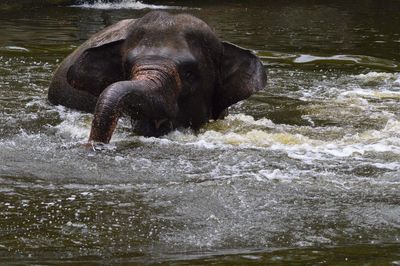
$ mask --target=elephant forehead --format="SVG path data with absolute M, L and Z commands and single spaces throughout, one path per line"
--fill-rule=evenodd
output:
M 139 46 L 154 47 L 160 46 L 169 47 L 172 49 L 182 49 L 188 47 L 187 41 L 183 33 L 176 30 L 177 29 L 165 30 L 158 29 L 153 31 L 149 31 L 143 34 L 141 39 L 138 44 Z
M 132 61 L 138 58 L 150 56 L 153 57 L 153 56 L 169 58 L 175 61 L 180 61 L 181 59 L 190 60 L 194 60 L 194 57 L 190 51 L 187 45 L 183 46 L 179 46 L 167 45 L 161 43 L 155 47 L 154 44 L 150 47 L 146 45 L 140 45 L 129 51 L 128 60 Z
M 160 30 L 165 31 L 169 29 L 174 29 L 178 31 L 192 30 L 196 29 L 207 30 L 205 31 L 211 30 L 207 24 L 203 21 L 193 16 L 186 14 L 170 14 L 166 12 L 162 11 L 154 11 L 147 14 L 137 21 L 136 26 L 139 27 L 143 30 L 154 31 Z

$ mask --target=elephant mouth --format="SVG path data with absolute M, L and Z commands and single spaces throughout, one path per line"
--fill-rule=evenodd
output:
M 131 122 L 133 130 L 136 134 L 141 135 L 147 137 L 159 137 L 167 134 L 173 130 L 175 129 L 174 125 L 172 121 L 166 118 L 154 120 L 154 119 L 141 118 L 143 119 L 132 119 Z

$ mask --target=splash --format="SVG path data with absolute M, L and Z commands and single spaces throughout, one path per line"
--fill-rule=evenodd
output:
M 131 0 L 124 0 L 116 2 L 110 2 L 102 0 L 98 0 L 91 3 L 90 3 L 86 1 L 79 5 L 73 5 L 73 7 L 87 8 L 94 9 L 133 9 L 137 10 L 146 9 L 183 9 L 183 7 L 176 6 L 156 5 L 142 3 L 141 1 Z
M 62 121 L 61 123 L 53 127 L 49 126 L 48 130 L 50 134 L 54 134 L 62 139 L 70 141 L 82 141 L 86 139 L 89 134 L 90 124 L 90 115 L 84 114 L 73 110 L 69 110 L 62 106 L 55 106 L 53 110 L 57 112 L 59 116 Z
M 395 169 L 399 168 L 400 164 L 397 163 L 397 159 L 400 155 L 400 140 L 397 133 L 400 127 L 400 122 L 394 118 L 389 120 L 381 129 L 373 130 L 366 130 L 359 133 L 349 134 L 336 134 L 338 129 L 335 127 L 330 128 L 304 127 L 299 128 L 288 125 L 282 125 L 274 124 L 267 119 L 257 120 L 250 116 L 240 115 L 229 115 L 225 120 L 213 122 L 215 124 L 224 124 L 216 126 L 210 125 L 203 131 L 196 135 L 191 132 L 184 132 L 176 131 L 164 137 L 163 143 L 165 144 L 165 138 L 169 141 L 168 145 L 186 145 L 209 149 L 253 149 L 284 153 L 289 157 L 310 164 L 314 164 L 318 161 L 344 160 L 346 157 L 351 159 L 372 157 L 377 159 L 381 157 L 385 158 L 380 165 L 380 168 Z M 325 136 L 332 134 L 337 137 L 317 139 L 315 133 L 316 131 Z
M 389 86 L 396 90 L 400 90 L 400 74 L 398 73 L 377 72 L 373 71 L 374 72 L 369 72 L 365 74 L 362 74 L 351 76 L 355 79 L 361 82 L 362 85 L 371 86 L 380 86 L 384 85 Z

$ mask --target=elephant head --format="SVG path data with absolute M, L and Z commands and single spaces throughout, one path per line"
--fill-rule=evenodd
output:
M 95 111 L 89 141 L 108 143 L 121 115 L 128 115 L 132 118 L 134 128 L 137 133 L 147 136 L 159 136 L 179 127 L 190 127 L 196 130 L 209 120 L 219 118 L 229 106 L 248 97 L 253 93 L 265 87 L 266 76 L 262 62 L 251 52 L 226 42 L 221 42 L 207 24 L 199 19 L 187 14 L 171 15 L 165 12 L 151 12 L 138 20 L 123 20 L 94 35 L 63 61 L 56 73 L 50 86 L 49 99 L 52 103 L 59 104 L 85 111 Z

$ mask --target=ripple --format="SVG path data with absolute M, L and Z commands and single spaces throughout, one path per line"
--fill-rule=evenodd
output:
M 398 62 L 386 59 L 363 55 L 337 55 L 323 56 L 308 54 L 290 54 L 273 51 L 258 51 L 257 53 L 264 61 L 269 62 L 276 62 L 285 64 L 296 65 L 319 65 L 317 66 L 328 65 L 345 66 L 349 65 L 354 66 L 354 65 L 359 66 L 366 68 L 379 69 L 384 69 L 396 71 L 400 71 L 400 67 Z
M 4 47 L 0 47 L 0 51 L 4 51 L 19 52 L 23 53 L 28 52 L 30 52 L 30 50 L 26 48 L 18 46 L 6 46 Z
M 82 4 L 78 5 L 73 5 L 72 7 L 86 8 L 91 9 L 101 9 L 105 10 L 112 9 L 133 9 L 137 10 L 146 9 L 185 9 L 185 7 L 175 6 L 158 5 L 146 4 L 140 1 L 132 0 L 123 0 L 119 2 L 116 3 L 108 2 L 102 0 L 98 0 L 93 3 L 87 2 L 83 2 Z

